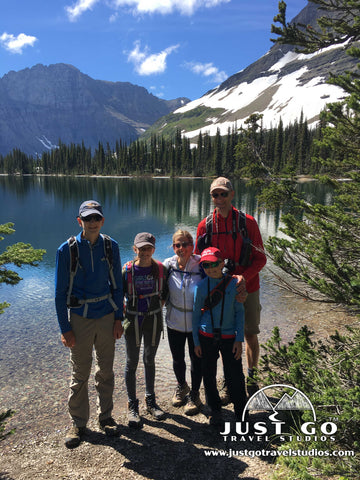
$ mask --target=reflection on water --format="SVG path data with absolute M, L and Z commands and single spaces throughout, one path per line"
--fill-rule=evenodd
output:
M 25 428 L 35 428 L 36 418 L 41 414 L 44 423 L 48 419 L 49 426 L 60 425 L 65 421 L 67 388 L 69 374 L 68 352 L 60 342 L 53 297 L 54 265 L 55 253 L 59 244 L 78 231 L 76 219 L 80 203 L 86 199 L 95 198 L 103 204 L 105 216 L 104 231 L 114 237 L 119 243 L 123 263 L 132 258 L 132 244 L 135 234 L 141 231 L 151 231 L 157 238 L 155 258 L 162 260 L 172 255 L 171 238 L 176 228 L 185 228 L 195 235 L 198 222 L 212 209 L 209 191 L 210 179 L 119 178 L 0 177 L 0 223 L 15 222 L 16 233 L 0 243 L 2 249 L 9 244 L 22 241 L 47 250 L 44 260 L 37 268 L 25 267 L 18 270 L 24 281 L 15 287 L 1 286 L 1 301 L 7 300 L 11 305 L 0 318 L 2 335 L 0 339 L 0 411 L 10 407 L 18 411 L 16 421 Z M 262 316 L 260 340 L 265 343 L 275 325 L 280 327 L 282 337 L 288 341 L 304 323 L 324 335 L 347 322 L 344 315 L 315 314 L 319 307 L 285 293 L 276 286 L 267 266 L 261 274 L 261 290 Z M 264 239 L 279 234 L 281 212 L 258 212 L 254 189 L 239 181 L 234 184 L 236 192 L 234 205 L 256 217 Z M 167 398 L 175 384 L 166 337 L 160 344 L 157 360 L 158 395 Z M 116 396 L 123 398 L 124 391 L 123 372 L 125 354 L 123 339 L 117 343 L 115 372 L 117 376 Z M 331 201 L 331 190 L 317 183 L 308 183 L 301 186 L 310 200 L 322 203 Z M 143 370 L 139 364 L 140 391 L 143 386 Z
M 46 248 L 48 252 L 46 259 L 53 259 L 53 254 L 58 244 L 72 234 L 77 227 L 75 220 L 80 203 L 85 199 L 95 198 L 103 204 L 106 215 L 106 223 L 104 229 L 118 240 L 125 254 L 135 235 L 138 231 L 149 229 L 159 238 L 172 232 L 180 224 L 195 233 L 197 224 L 213 208 L 209 193 L 210 179 L 132 178 L 90 178 L 68 177 L 11 177 L 1 176 L 0 181 L 0 222 L 11 221 L 15 223 L 16 234 L 9 239 L 4 241 L 3 245 L 19 240 L 32 243 L 36 247 Z M 234 205 L 257 218 L 264 238 L 278 234 L 280 223 L 280 212 L 258 212 L 255 189 L 240 181 L 234 182 L 235 192 Z M 332 195 L 329 187 L 313 182 L 300 186 L 310 200 L 321 203 L 328 202 Z

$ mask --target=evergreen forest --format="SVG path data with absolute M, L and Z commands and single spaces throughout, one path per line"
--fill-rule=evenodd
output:
M 319 339 L 304 325 L 297 333 L 293 341 L 284 346 L 278 327 L 274 328 L 272 337 L 262 348 L 266 351 L 261 359 L 258 377 L 260 385 L 293 385 L 310 398 L 316 410 L 315 435 L 301 436 L 300 424 L 312 419 L 308 411 L 300 409 L 292 418 L 288 417 L 292 433 L 282 443 L 280 435 L 271 437 L 268 445 L 279 453 L 273 473 L 278 480 L 307 480 L 322 479 L 347 480 L 360 478 L 360 330 L 358 322 L 360 306 L 360 77 L 358 71 L 330 77 L 329 82 L 343 88 L 347 95 L 342 101 L 328 105 L 316 127 L 311 129 L 302 115 L 293 124 L 284 126 L 280 118 L 278 125 L 271 129 L 262 129 L 261 115 L 252 114 L 242 127 L 221 136 L 219 130 L 213 138 L 204 132 L 198 136 L 196 147 L 177 130 L 172 139 L 153 135 L 148 143 L 140 139 L 128 146 L 119 140 L 113 151 L 109 145 L 101 145 L 93 152 L 84 145 L 63 145 L 38 157 L 27 156 L 18 149 L 0 158 L 0 173 L 17 174 L 42 173 L 46 174 L 149 175 L 218 175 L 248 177 L 264 181 L 259 203 L 268 207 L 286 206 L 286 213 L 282 217 L 284 237 L 271 237 L 266 244 L 267 255 L 282 272 L 278 277 L 285 287 L 305 298 L 344 307 L 354 319 L 344 332 L 329 333 L 328 340 Z M 279 0 L 279 12 L 271 31 L 279 37 L 274 42 L 287 45 L 296 45 L 298 53 L 310 53 L 335 45 L 345 45 L 348 54 L 360 61 L 360 0 L 308 0 L 320 8 L 323 15 L 318 21 L 318 28 L 303 24 L 287 23 L 286 18 L 286 3 Z M 330 205 L 312 204 L 299 194 L 292 175 L 312 175 L 333 187 L 334 197 Z M 323 435 L 319 425 L 331 421 L 338 425 L 334 437 Z M 0 418 L 0 441 L 4 430 L 1 424 L 11 413 L 6 411 Z M 290 450 L 308 452 L 303 455 L 280 455 Z M 323 453 L 317 456 L 309 452 Z M 348 178 L 347 183 L 339 176 Z
M 109 144 L 99 143 L 94 152 L 84 145 L 64 144 L 60 141 L 57 148 L 37 156 L 27 155 L 17 148 L 4 156 L 0 156 L 0 174 L 31 174 L 40 173 L 44 174 L 87 175 L 132 175 L 211 176 L 228 175 L 241 177 L 253 176 L 255 165 L 260 165 L 259 177 L 270 172 L 274 174 L 314 175 L 323 172 L 324 167 L 316 159 L 319 154 L 318 144 L 322 136 L 322 123 L 311 129 L 301 113 L 300 119 L 285 127 L 281 119 L 276 127 L 264 130 L 261 123 L 261 115 L 253 114 L 245 122 L 244 127 L 227 131 L 227 135 L 221 136 L 219 128 L 214 138 L 205 132 L 198 135 L 196 145 L 190 144 L 190 140 L 181 134 L 180 128 L 174 133 L 173 138 L 164 137 L 153 134 L 150 141 L 139 139 L 129 145 L 124 144 L 119 138 L 113 150 Z M 331 152 L 325 152 L 322 145 L 322 155 L 331 156 Z

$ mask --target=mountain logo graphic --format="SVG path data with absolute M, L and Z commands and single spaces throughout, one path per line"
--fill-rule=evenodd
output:
M 310 400 L 305 394 L 295 387 L 283 384 L 276 384 L 268 386 L 262 388 L 250 397 L 243 411 L 243 421 L 247 411 L 262 410 L 273 412 L 274 418 L 278 412 L 286 410 L 286 411 L 295 410 L 308 410 L 312 411 L 314 423 L 316 420 L 316 415 L 315 410 Z M 278 400 L 279 393 L 283 395 Z M 294 393 L 289 393 L 289 390 Z

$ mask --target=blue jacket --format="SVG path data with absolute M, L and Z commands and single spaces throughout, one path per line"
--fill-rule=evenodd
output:
M 111 292 L 111 284 L 109 276 L 109 268 L 105 257 L 104 248 L 104 241 L 101 234 L 94 245 L 82 237 L 82 231 L 76 237 L 79 249 L 79 267 L 74 279 L 72 291 L 72 295 L 79 299 L 88 299 L 100 297 L 107 295 Z M 61 333 L 65 333 L 71 329 L 68 317 L 67 297 L 70 278 L 70 252 L 67 240 L 58 248 L 56 256 L 55 291 L 55 298 L 56 310 Z M 120 255 L 117 242 L 111 239 L 112 243 L 113 261 L 113 271 L 116 283 L 116 289 L 112 291 L 112 298 L 118 308 L 115 312 L 115 319 L 123 319 L 123 292 Z M 92 303 L 88 303 L 87 318 L 99 318 L 114 311 L 114 307 L 111 304 L 108 299 Z M 69 310 L 83 317 L 85 305 L 75 308 Z
M 225 293 L 225 298 L 223 320 L 221 330 L 221 335 L 235 335 L 235 341 L 244 341 L 244 309 L 243 304 L 236 301 L 235 297 L 237 293 L 236 288 L 237 279 L 232 279 L 227 286 Z M 205 300 L 208 295 L 208 280 L 210 280 L 210 292 L 222 279 L 214 279 L 206 276 L 198 285 L 195 290 L 194 308 L 193 312 L 192 327 L 195 347 L 200 345 L 199 336 L 199 330 L 205 333 L 211 335 L 213 331 L 210 310 L 205 310 L 203 314 L 201 311 L 205 304 Z M 220 328 L 222 300 L 212 309 L 214 324 L 214 328 Z

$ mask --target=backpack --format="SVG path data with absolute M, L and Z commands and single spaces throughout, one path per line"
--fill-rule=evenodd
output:
M 127 287 L 127 293 L 128 299 L 125 305 L 125 313 L 128 314 L 134 315 L 135 319 L 134 323 L 136 346 L 140 346 L 140 336 L 138 319 L 137 302 L 137 298 L 146 298 L 148 307 L 148 311 L 146 313 L 154 316 L 153 328 L 151 345 L 155 346 L 156 339 L 157 325 L 159 321 L 162 321 L 161 313 L 162 309 L 161 305 L 154 310 L 150 310 L 151 297 L 159 296 L 163 289 L 164 281 L 164 267 L 162 263 L 154 260 L 158 266 L 159 270 L 159 275 L 156 281 L 155 291 L 149 294 L 137 295 L 136 296 L 134 278 L 134 261 L 129 261 L 124 265 L 123 270 L 125 273 L 125 279 Z M 125 332 L 126 330 L 126 318 L 124 324 Z
M 77 240 L 75 236 L 71 236 L 67 241 L 68 243 L 70 255 L 70 275 L 68 292 L 67 299 L 67 307 L 75 306 L 73 304 L 72 291 L 74 278 L 77 272 L 79 265 L 79 249 Z M 117 287 L 113 271 L 113 259 L 112 244 L 111 239 L 108 235 L 100 234 L 103 239 L 104 251 L 105 258 L 107 262 L 109 270 L 109 275 L 112 288 L 116 289 Z
M 130 261 L 124 265 L 123 269 L 125 272 L 125 278 L 127 285 L 127 291 L 128 297 L 132 302 L 134 307 L 137 296 L 135 293 L 134 278 L 134 273 L 133 268 L 134 262 Z M 158 266 L 159 270 L 159 276 L 156 280 L 156 287 L 155 291 L 149 294 L 144 295 L 140 295 L 139 298 L 146 298 L 158 295 L 160 295 L 163 288 L 164 280 L 164 268 L 162 262 L 156 262 Z M 129 313 L 135 313 L 134 311 Z
M 226 275 L 212 290 L 208 292 L 208 295 L 205 299 L 204 306 L 201 310 L 202 315 L 205 311 L 210 310 L 216 306 L 223 298 L 225 294 L 225 290 L 231 281 L 233 279 L 231 275 Z
M 246 226 L 246 215 L 242 212 L 236 209 L 232 209 L 232 237 L 235 245 L 237 238 L 237 233 L 240 233 L 242 237 L 242 244 L 240 256 L 238 263 L 238 265 L 243 266 L 248 266 L 251 264 L 250 259 L 252 248 L 252 242 L 248 235 L 248 232 Z M 200 236 L 197 241 L 197 248 L 200 253 L 205 249 L 212 246 L 213 222 L 213 212 L 206 217 L 206 233 Z M 238 213 L 238 224 L 236 224 L 236 210 Z

